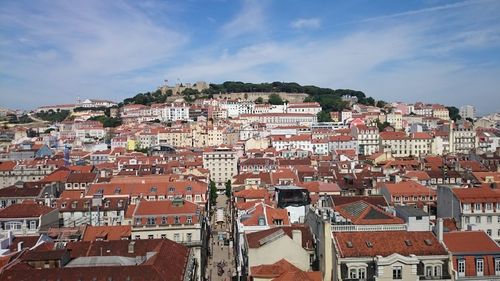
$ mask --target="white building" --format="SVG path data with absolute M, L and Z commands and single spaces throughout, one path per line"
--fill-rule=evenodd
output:
M 474 119 L 476 114 L 476 108 L 472 105 L 465 105 L 461 107 L 459 111 L 460 116 L 464 119 L 469 118 Z
M 185 121 L 189 120 L 189 106 L 183 103 L 173 103 L 171 104 L 166 106 L 162 108 L 161 115 L 161 120 L 165 122 L 172 121 Z
M 203 168 L 210 170 L 210 177 L 216 184 L 219 190 L 225 190 L 225 184 L 228 180 L 232 180 L 233 176 L 238 175 L 238 157 L 235 151 L 228 147 L 221 147 L 223 146 L 212 149 L 208 149 L 203 152 Z

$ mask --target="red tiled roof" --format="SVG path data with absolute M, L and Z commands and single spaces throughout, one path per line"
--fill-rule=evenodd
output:
M 471 203 L 480 202 L 478 203 L 487 202 L 500 202 L 500 193 L 496 192 L 488 187 L 480 187 L 478 188 L 451 188 L 452 191 L 459 200 L 463 203 Z
M 403 195 L 407 195 L 411 196 L 415 195 L 419 196 L 420 195 L 431 195 L 435 196 L 436 195 L 436 191 L 422 185 L 416 182 L 412 181 L 402 181 L 398 183 L 385 183 L 384 185 L 386 189 L 390 194 L 394 196 Z
M 288 236 L 293 239 L 293 230 L 300 230 L 302 234 L 302 247 L 307 250 L 312 250 L 314 247 L 314 242 L 312 233 L 307 225 L 299 225 L 295 224 L 290 226 L 281 226 L 272 228 L 265 230 L 250 233 L 246 234 L 249 249 L 250 248 L 259 248 L 261 239 L 265 238 L 274 233 L 281 230 Z
M 186 247 L 182 245 L 166 239 L 160 239 L 152 240 L 147 239 L 134 241 L 134 251 L 130 254 L 128 250 L 130 241 L 125 240 L 107 241 L 96 241 L 88 242 L 84 241 L 76 242 L 69 242 L 66 247 L 71 254 L 72 258 L 82 257 L 105 256 L 122 256 L 126 257 L 147 256 L 147 253 L 156 253 L 146 261 L 138 265 L 122 266 L 76 267 L 49 268 L 37 269 L 30 266 L 23 262 L 17 264 L 4 271 L 0 276 L 0 280 L 96 280 L 100 281 L 111 280 L 124 280 L 128 279 L 133 280 L 182 281 L 187 268 L 190 250 Z M 59 251 L 38 251 L 38 257 L 43 258 L 44 255 L 53 256 L 50 252 L 57 252 Z M 31 251 L 37 253 L 37 249 Z
M 109 240 L 120 240 L 124 238 L 127 238 L 131 236 L 131 225 L 124 225 L 120 226 L 86 226 L 82 241 L 94 241 L 98 239 Z
M 16 161 L 3 161 L 5 162 L 0 162 L 0 171 L 9 171 L 13 170 L 16 165 L 17 165 Z
M 322 273 L 318 271 L 314 272 L 305 272 L 296 267 L 283 258 L 282 260 L 270 265 L 263 265 L 255 266 L 251 267 L 251 277 L 256 278 L 268 279 L 273 278 L 272 281 L 322 281 Z
M 338 206 L 350 203 L 352 202 L 363 201 L 367 202 L 375 206 L 382 207 L 387 207 L 388 205 L 384 196 L 378 195 L 373 195 L 371 196 L 331 196 L 332 201 L 335 206 Z
M 54 171 L 39 181 L 48 183 L 53 182 L 66 182 L 66 180 L 71 172 L 68 170 L 67 169 L 67 168 L 62 167 Z
M 97 177 L 97 174 L 93 173 L 81 173 L 77 172 L 79 173 L 73 173 L 69 174 L 69 175 L 66 182 L 69 183 L 89 183 L 94 182 Z
M 353 224 L 358 225 L 393 224 L 402 224 L 405 222 L 400 218 L 396 217 L 389 213 L 388 213 L 377 207 L 364 201 L 357 201 L 341 205 L 337 205 L 334 210 L 337 211 L 345 218 L 350 220 Z
M 453 254 L 480 253 L 491 253 L 500 254 L 500 248 L 493 239 L 489 236 L 483 231 L 454 231 L 452 232 L 447 232 L 443 234 L 443 239 L 446 246 Z
M 43 187 L 37 185 L 31 186 L 31 182 L 30 184 L 25 183 L 22 187 L 18 187 L 14 185 L 0 189 L 0 198 L 21 198 L 25 197 L 30 198 L 34 198 L 39 196 L 43 189 Z
M 287 209 L 277 209 L 263 203 L 259 203 L 253 208 L 246 213 L 250 216 L 245 219 L 241 222 L 245 226 L 255 226 L 259 225 L 259 218 L 265 216 L 266 221 L 267 225 L 271 226 L 275 225 L 274 220 L 281 220 L 282 225 L 290 225 L 290 221 L 288 215 Z M 265 207 L 265 212 L 263 211 Z
M 150 201 L 142 200 L 138 205 L 135 211 L 134 216 L 147 216 L 162 215 L 185 214 L 195 214 L 200 207 L 196 204 L 188 201 L 183 200 L 183 204 L 176 205 L 172 200 L 168 200 Z
M 426 180 L 430 180 L 430 176 L 424 171 L 406 171 L 405 176 L 409 178 L 415 178 L 420 181 Z
M 408 256 L 412 254 L 419 256 L 432 255 L 448 255 L 446 250 L 431 232 L 423 231 L 416 232 L 404 231 L 380 231 L 376 232 L 337 232 L 333 233 L 334 238 L 336 243 L 339 248 L 339 253 L 342 258 L 351 257 L 374 257 L 378 255 L 385 257 L 397 253 L 404 256 Z
M 21 204 L 14 204 L 9 206 L 4 209 L 0 210 L 0 218 L 19 218 L 38 217 L 49 213 L 57 209 L 55 209 L 41 204 L 37 204 L 33 202 L 24 202 Z
M 234 193 L 234 197 L 240 198 L 251 199 L 265 199 L 270 197 L 270 195 L 267 189 L 260 188 L 258 189 L 247 189 L 239 191 Z
M 409 139 L 406 134 L 407 133 L 401 132 L 387 132 L 383 131 L 385 132 L 380 132 L 380 139 L 383 140 L 402 140 Z

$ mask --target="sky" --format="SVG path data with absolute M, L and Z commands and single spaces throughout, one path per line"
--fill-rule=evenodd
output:
M 74 103 L 78 97 L 108 99 L 120 101 L 139 92 L 153 91 L 167 80 L 169 84 L 202 81 L 217 83 L 226 81 L 263 82 L 281 81 L 335 88 L 348 88 L 362 91 L 378 100 L 414 102 L 433 102 L 457 106 L 472 104 L 483 114 L 500 110 L 500 0 L 471 0 L 453 1 L 431 0 L 351 0 L 347 1 L 265 0 L 106 1 L 94 0 L 75 1 L 55 0 L 46 1 L 0 0 L 0 107 L 27 109 L 49 104 Z

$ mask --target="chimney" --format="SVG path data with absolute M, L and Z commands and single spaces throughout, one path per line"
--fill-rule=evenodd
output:
M 128 252 L 129 254 L 133 254 L 135 251 L 135 241 L 131 241 L 128 246 Z
M 21 251 L 23 246 L 23 242 L 19 242 L 17 245 L 17 251 L 20 252 Z
M 443 243 L 443 230 L 444 232 L 443 224 L 443 220 L 442 218 L 438 218 L 437 221 L 437 233 L 438 241 L 441 243 Z
M 293 231 L 292 229 L 292 237 L 293 241 L 300 245 L 301 247 L 302 245 L 302 234 L 301 230 L 294 229 Z

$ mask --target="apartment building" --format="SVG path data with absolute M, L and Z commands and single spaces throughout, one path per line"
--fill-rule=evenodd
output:
M 377 231 L 375 232 L 341 232 L 333 233 L 334 252 L 333 257 L 333 280 L 419 280 L 452 280 L 449 266 L 450 260 L 447 250 L 430 231 Z
M 430 134 L 423 132 L 413 133 L 409 136 L 404 132 L 380 132 L 380 150 L 390 149 L 391 152 L 394 157 L 400 157 L 417 156 L 429 154 L 432 149 L 432 142 L 433 138 Z
M 359 154 L 364 155 L 370 155 L 378 151 L 379 151 L 379 137 L 380 139 L 379 131 L 377 127 L 369 127 L 364 125 L 351 126 L 351 133 L 353 138 L 357 140 L 359 150 Z
M 220 146 L 215 148 L 210 149 L 206 149 L 203 153 L 203 168 L 209 170 L 211 178 L 216 184 L 219 190 L 224 190 L 225 186 L 224 185 L 228 180 L 232 180 L 233 177 L 238 174 L 238 157 L 235 151 L 234 151 L 229 147 L 224 146 Z
M 438 186 L 437 216 L 444 218 L 454 218 L 457 223 L 457 227 L 462 230 L 472 229 L 481 230 L 485 232 L 496 241 L 500 241 L 500 193 L 487 186 L 483 186 L 478 188 L 465 188 L 445 186 Z

